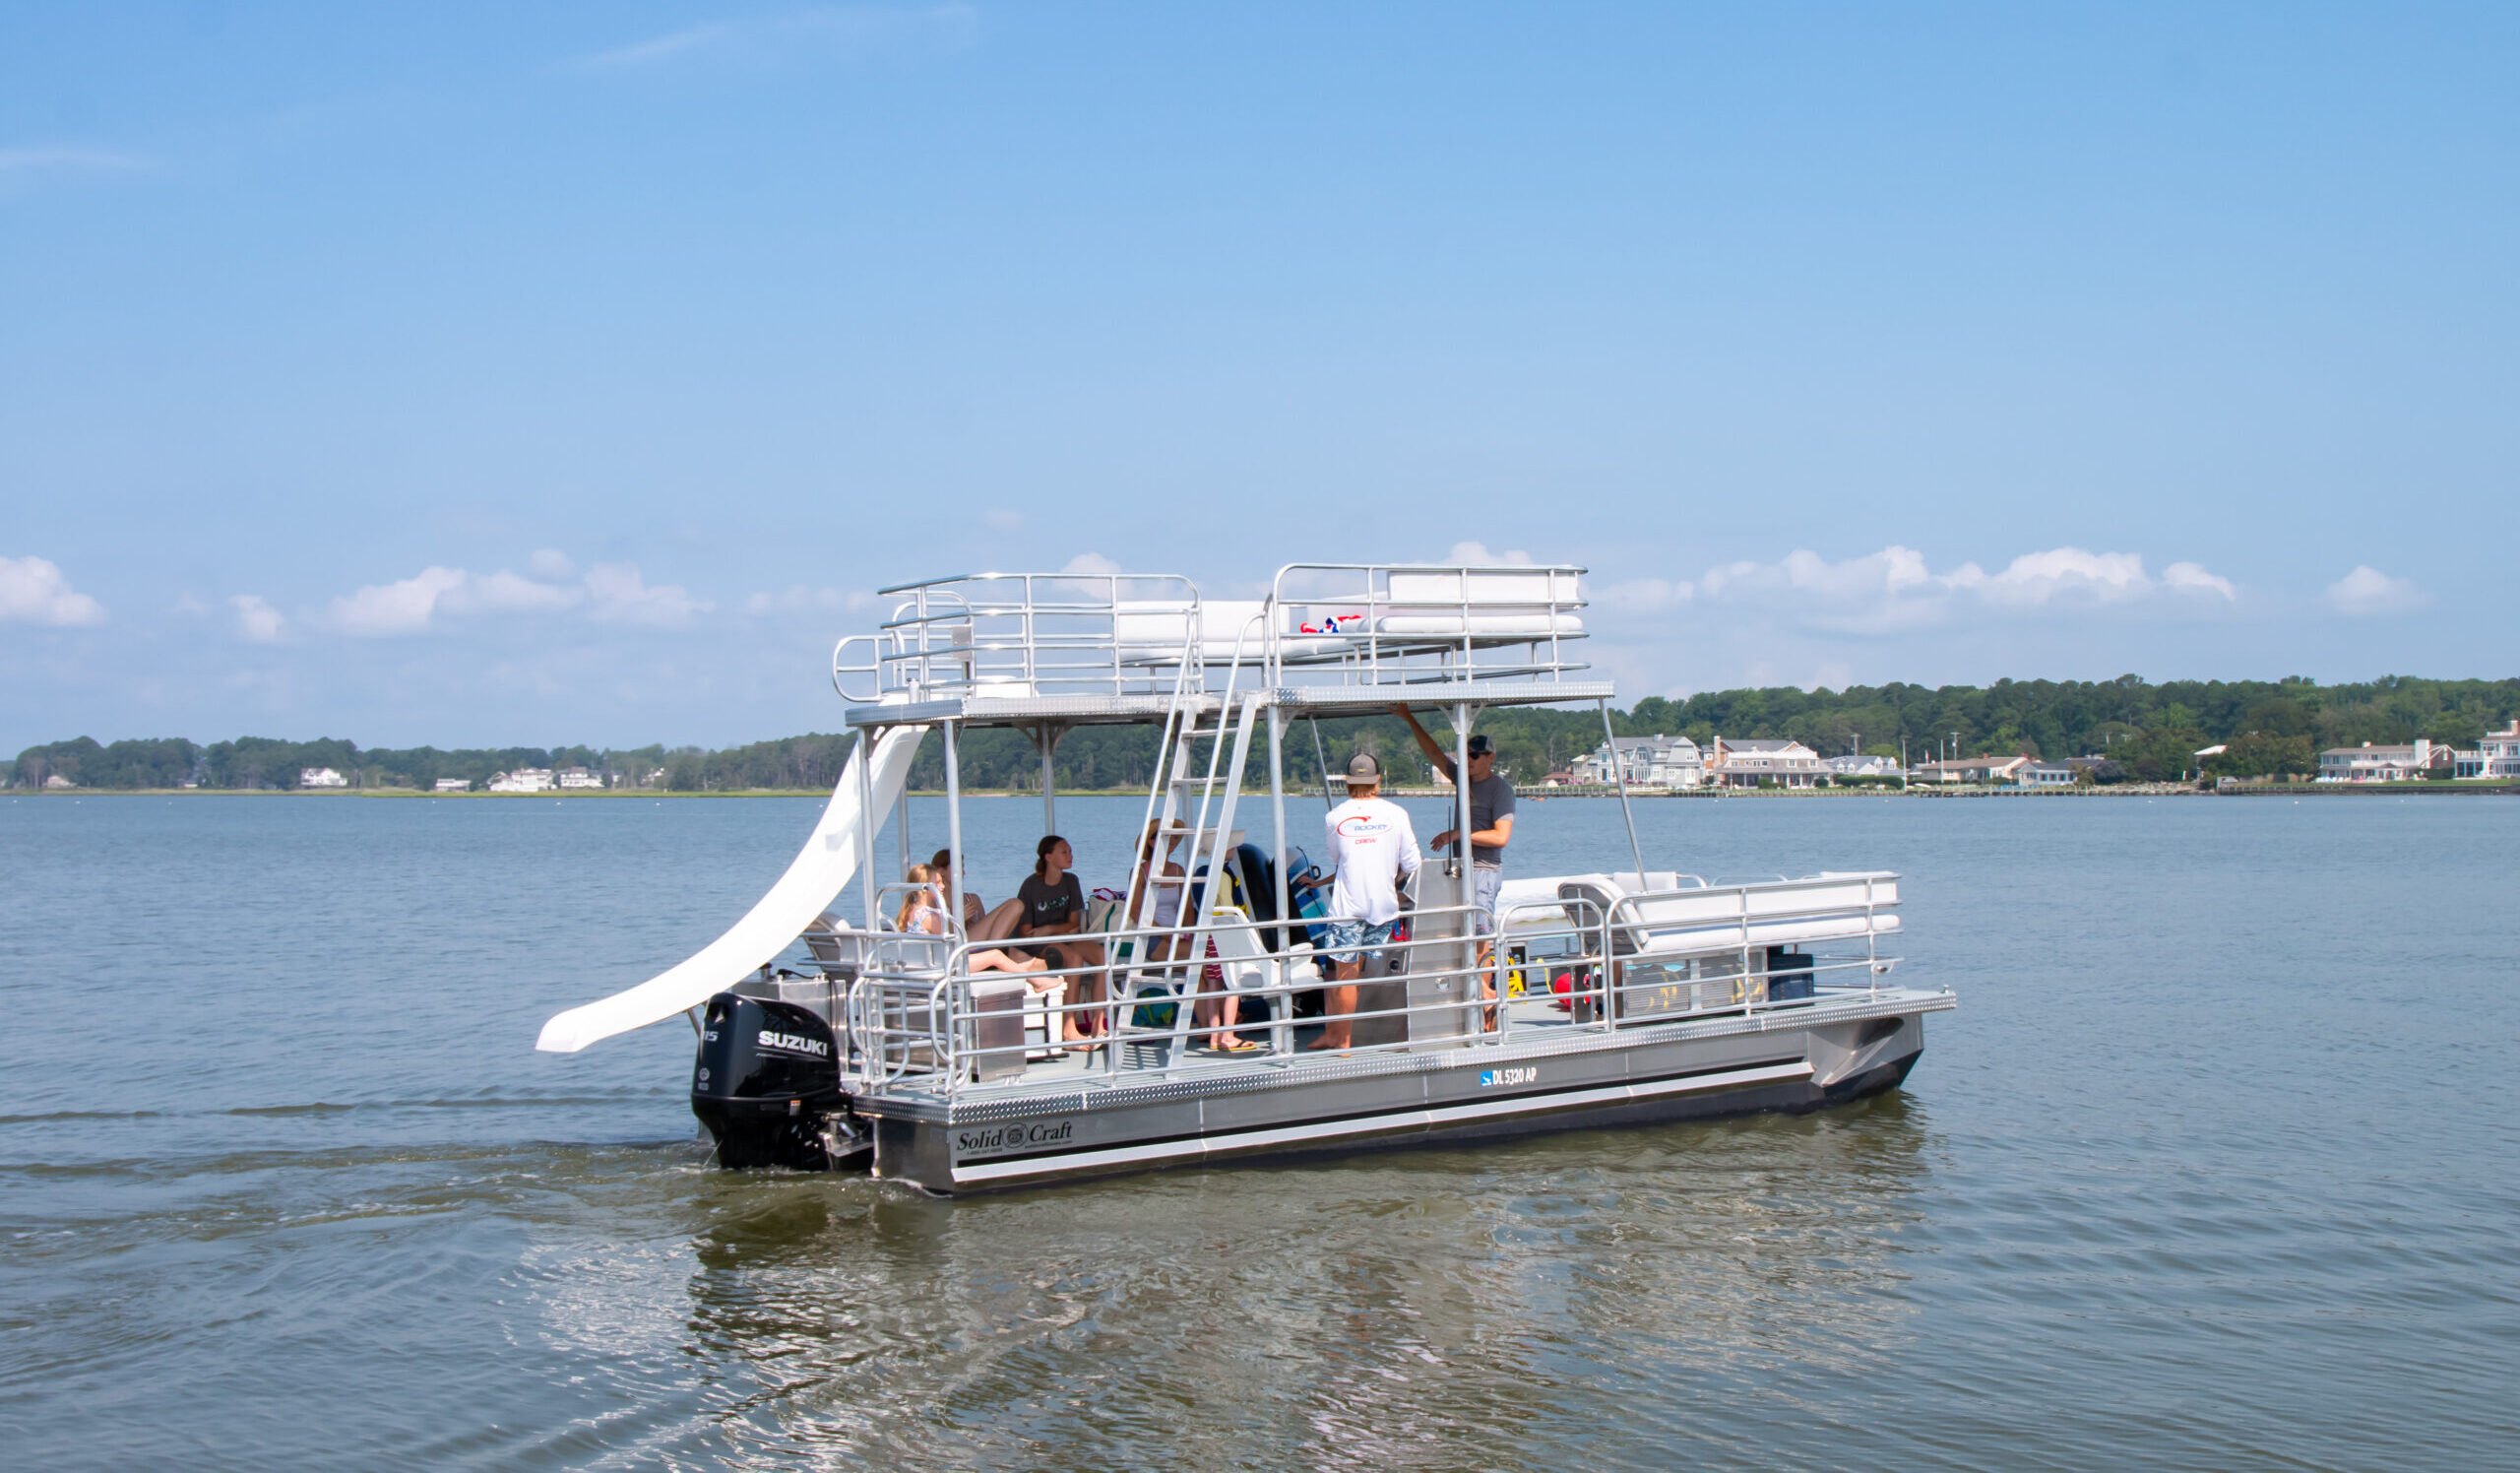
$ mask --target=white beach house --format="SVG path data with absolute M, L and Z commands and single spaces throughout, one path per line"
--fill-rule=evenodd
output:
M 1911 773 L 1911 781 L 1949 784 L 2006 784 L 2018 782 L 2020 773 L 2035 760 L 2025 755 L 2002 757 L 1987 755 L 1917 764 Z
M 1799 789 L 1815 787 L 1826 770 L 1815 750 L 1792 739 L 1752 738 L 1724 738 L 1719 735 L 1714 740 L 1711 770 L 1715 784 L 1730 788 L 1756 788 L 1766 786 Z
M 2454 759 L 2454 775 L 2461 778 L 2520 778 L 2520 719 L 2514 719 L 2504 730 L 2485 734 L 2478 749 L 2456 752 Z
M 2448 761 L 2450 751 L 2421 736 L 2409 744 L 2376 744 L 2366 741 L 2356 747 L 2327 748 L 2320 754 L 2319 783 L 2384 783 L 2420 778 L 2435 760 Z
M 1581 782 L 1607 785 L 1623 780 L 1630 787 L 1665 788 L 1693 788 L 1701 785 L 1705 777 L 1704 755 L 1698 745 L 1686 736 L 1656 736 L 1617 738 L 1601 746 L 1577 764 L 1573 775 Z

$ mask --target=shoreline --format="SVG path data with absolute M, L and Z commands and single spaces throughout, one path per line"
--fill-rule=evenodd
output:
M 2080 788 L 2030 789 L 1987 787 L 1891 789 L 1883 787 L 1805 789 L 1633 789 L 1625 796 L 1632 801 L 1816 800 L 1864 798 L 1962 799 L 2205 798 L 2330 796 L 2520 796 L 2520 782 L 2472 780 L 2446 783 L 2415 782 L 2380 784 L 2255 784 L 2218 791 L 2177 784 L 2125 784 Z M 106 797 L 530 801 L 697 800 L 758 798 L 830 798 L 830 790 L 817 788 L 671 791 L 655 789 L 547 791 L 537 793 L 429 792 L 408 789 L 74 789 L 9 790 L 9 800 Z M 1616 789 L 1516 788 L 1518 801 L 1617 800 Z M 1038 789 L 965 789 L 965 799 L 1039 799 Z M 1058 797 L 1145 797 L 1144 788 L 1109 788 L 1097 790 L 1060 790 Z M 1387 792 L 1393 798 L 1432 799 L 1450 797 L 1452 788 L 1394 787 Z M 940 790 L 910 790 L 911 798 L 944 798 Z M 1267 790 L 1246 790 L 1242 801 L 1267 800 Z M 1315 797 L 1308 789 L 1287 792 L 1289 799 Z

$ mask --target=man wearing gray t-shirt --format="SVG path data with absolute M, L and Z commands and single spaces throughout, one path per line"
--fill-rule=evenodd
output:
M 1468 742 L 1470 811 L 1468 821 L 1476 925 L 1481 935 L 1492 935 L 1496 929 L 1496 908 L 1502 880 L 1504 852 L 1512 837 L 1515 798 L 1511 784 L 1495 773 L 1495 755 L 1487 736 L 1473 734 Z M 1423 753 L 1448 783 L 1457 783 L 1454 762 L 1405 704 L 1391 707 L 1409 726 Z M 1448 829 L 1430 838 L 1429 849 L 1440 851 L 1456 845 L 1462 834 L 1456 829 Z

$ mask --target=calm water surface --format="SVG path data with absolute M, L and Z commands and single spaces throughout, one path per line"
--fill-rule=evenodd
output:
M 691 1039 L 677 1022 L 560 1058 L 530 1049 L 543 1016 L 637 981 L 705 942 L 776 877 L 819 809 L 811 801 L 179 799 L 0 800 L 0 1429 L 13 1466 L 242 1468 L 789 1466 L 1463 1469 L 1467 1467 L 2478 1468 L 2520 1464 L 2520 1140 L 2510 1089 L 2520 1055 L 2513 894 L 2520 803 L 2501 800 L 1736 801 L 1639 804 L 1649 862 L 1717 875 L 1883 865 L 1908 874 L 1909 979 L 1957 989 L 1904 1093 L 1823 1116 L 1557 1136 L 1518 1145 L 1162 1175 L 1001 1197 L 940 1202 L 861 1180 L 729 1175 L 704 1167 L 683 1095 Z M 1528 805 L 1515 849 L 1522 873 L 1624 864 L 1614 802 Z M 1000 899 L 1029 859 L 1037 802 L 971 802 L 975 883 Z M 1071 799 L 1060 810 L 1089 883 L 1114 882 L 1135 801 Z M 942 817 L 922 803 L 913 833 L 932 848 Z

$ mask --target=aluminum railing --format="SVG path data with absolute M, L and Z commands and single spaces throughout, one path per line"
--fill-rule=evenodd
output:
M 969 972 L 969 954 L 1001 942 L 961 942 L 941 969 L 870 969 L 851 984 L 850 1013 L 854 1049 L 874 1061 L 868 1081 L 888 1084 L 918 1073 L 951 1093 L 988 1085 L 973 1078 L 976 1064 L 992 1057 L 1083 1046 L 1101 1055 L 1087 1074 L 1110 1077 L 1182 1066 L 1193 1042 L 1235 1031 L 1270 1032 L 1274 1042 L 1263 1051 L 1219 1057 L 1220 1061 L 1264 1057 L 1283 1062 L 1307 1052 L 1292 1047 L 1292 1029 L 1324 1021 L 1291 1017 L 1296 993 L 1345 985 L 1320 969 L 1307 941 L 1276 954 L 1261 945 L 1262 931 L 1305 929 L 1234 917 L 1213 916 L 1203 925 L 1141 928 L 1097 933 L 1107 960 L 1030 973 Z M 972 1042 L 984 1014 L 974 1006 L 970 984 L 1010 979 L 1068 995 L 1056 1002 L 1028 999 L 1024 1012 L 1042 1021 L 1044 1040 L 985 1046 Z M 1359 978 L 1359 987 L 1392 982 L 1460 983 L 1496 974 L 1492 963 L 1439 969 L 1412 966 L 1408 975 Z M 1392 1008 L 1359 1007 L 1346 1018 L 1354 1025 L 1484 1006 L 1468 996 L 1446 1002 Z M 1272 1022 L 1198 1021 L 1202 1012 L 1255 998 L 1276 1015 Z M 1415 958 L 1440 947 L 1470 949 L 1464 935 L 1417 936 L 1376 950 Z M 1418 923 L 1448 924 L 1466 932 L 1471 906 L 1414 912 Z M 1061 1043 L 1069 1017 L 1098 1021 L 1101 1038 L 1088 1046 Z M 1216 942 L 1199 957 L 1168 955 L 1172 941 L 1188 942 L 1195 933 Z M 1431 1042 L 1419 1038 L 1354 1045 L 1348 1053 L 1386 1052 Z M 1079 997 L 1088 983 L 1105 983 L 1102 996 Z M 1166 943 L 1166 956 L 1150 955 L 1156 943 Z M 1148 1052 L 1162 1055 L 1162 1063 L 1142 1061 Z M 1111 961 L 1125 944 L 1132 955 Z
M 1796 952 L 1794 964 L 1779 965 L 1766 954 L 1776 948 L 1767 943 L 1644 953 L 1620 952 L 1610 936 L 1619 924 L 1604 910 L 1581 900 L 1557 903 L 1579 910 L 1587 948 L 1577 953 L 1527 952 L 1544 976 L 1565 967 L 1576 985 L 1551 997 L 1571 1010 L 1575 1021 L 1621 1027 L 1690 1015 L 1756 1012 L 1804 1005 L 1804 998 L 1773 996 L 1770 985 L 1779 980 L 1809 980 L 1815 993 L 1876 993 L 1899 959 L 1879 955 L 1875 939 L 1867 937 L 1862 956 Z M 1505 908 L 1508 917 L 1539 908 L 1535 902 Z M 1839 943 L 1807 942 L 1818 947 Z
M 1202 605 L 1197 589 L 1186 577 L 1172 574 L 987 573 L 899 585 L 880 591 L 898 602 L 876 634 L 844 637 L 833 653 L 834 684 L 846 700 L 869 704 L 891 697 L 921 698 L 1008 693 L 1029 696 L 1167 696 L 1175 687 L 1177 666 L 1199 660 Z M 852 688 L 853 677 L 870 683 Z
M 1480 565 L 1300 563 L 1283 567 L 1272 581 L 1265 658 L 1271 683 L 1287 683 L 1290 670 L 1328 670 L 1341 683 L 1372 686 L 1471 680 L 1548 679 L 1589 668 L 1571 657 L 1565 646 L 1582 639 L 1580 567 L 1569 565 Z
M 1303 563 L 1279 569 L 1266 601 L 1205 601 L 1186 577 L 1170 574 L 1008 573 L 968 575 L 894 586 L 881 592 L 898 603 L 876 633 L 839 640 L 831 656 L 834 686 L 852 703 L 976 695 L 1145 697 L 1166 694 L 1181 665 L 1223 667 L 1238 640 L 1266 670 L 1268 684 L 1410 685 L 1430 682 L 1552 679 L 1588 668 L 1568 648 L 1584 637 L 1579 566 Z
M 1782 944 L 1852 943 L 1858 937 L 1777 938 L 1773 932 L 1792 929 L 1796 924 L 1837 918 L 1859 925 L 1864 956 L 1847 960 L 1847 968 L 1862 968 L 1864 987 L 1875 990 L 1896 962 L 1881 959 L 1878 948 L 1881 911 L 1898 905 L 1896 874 L 1863 872 L 1790 879 L 1784 878 L 1623 893 L 1602 908 L 1587 900 L 1560 900 L 1573 916 L 1598 915 L 1603 949 L 1610 958 L 1614 985 L 1628 972 L 1649 968 L 1649 985 L 1668 988 L 1685 982 L 1699 1000 L 1708 983 L 1734 988 L 1733 1004 L 1746 1013 L 1764 1001 L 1764 986 L 1755 994 L 1740 979 L 1768 980 L 1758 964 L 1767 952 Z M 1719 908 L 1728 897 L 1732 905 L 1729 916 Z M 1760 928 L 1771 929 L 1770 939 L 1757 935 Z M 1709 963 L 1721 959 L 1721 970 L 1709 971 Z M 1810 897 L 1813 903 L 1796 904 L 1796 897 Z M 1674 978 L 1675 969 L 1684 965 L 1687 973 Z
M 1025 974 L 969 971 L 970 953 L 1001 942 L 956 942 L 939 963 L 918 966 L 905 940 L 942 946 L 941 938 L 873 935 L 870 964 L 849 985 L 845 1016 L 854 1087 L 878 1093 L 897 1087 L 949 1095 L 1024 1086 L 1029 1063 L 1058 1051 L 1088 1053 L 1084 1065 L 1055 1075 L 1064 1082 L 1111 1082 L 1235 1063 L 1289 1065 L 1315 1053 L 1295 1043 L 1294 1030 L 1329 1023 L 1329 1016 L 1292 1017 L 1297 994 L 1342 985 L 1305 942 L 1270 953 L 1259 935 L 1282 926 L 1235 917 L 1195 928 L 1218 943 L 1211 955 L 1154 957 L 1149 948 L 1191 935 L 1189 926 L 1100 932 L 1107 959 Z M 1503 935 L 1484 961 L 1476 960 L 1468 906 L 1416 911 L 1412 922 L 1440 930 L 1379 948 L 1381 961 L 1404 957 L 1403 971 L 1362 976 L 1343 1057 L 1505 1044 L 1537 1034 L 1609 1030 L 1732 1013 L 1750 1015 L 1878 990 L 1897 959 L 1880 956 L 1868 926 L 1860 954 L 1795 953 L 1791 964 L 1773 965 L 1759 943 L 1669 954 L 1621 953 L 1614 934 L 1622 922 L 1610 910 L 1578 901 L 1521 903 L 1507 909 Z M 1012 1008 L 976 1006 L 975 981 L 1021 981 L 1030 993 Z M 1228 1032 L 1265 1043 L 1257 1050 L 1192 1057 L 1192 1050 Z M 1099 1023 L 1100 1039 L 1071 1045 L 1062 1040 L 1069 1017 Z M 1778 980 L 1810 983 L 1811 997 L 1769 995 Z M 1362 989 L 1401 986 L 1398 1005 L 1374 1005 Z M 1243 1001 L 1258 1001 L 1266 1021 L 1240 1021 Z M 1556 923 L 1536 925 L 1522 913 L 1556 910 Z M 1848 914 L 1841 906 L 1806 914 Z M 1003 1038 L 1012 1011 L 1016 1036 Z M 1413 983 L 1425 997 L 1409 1001 Z

